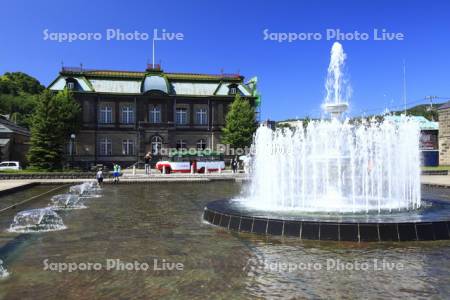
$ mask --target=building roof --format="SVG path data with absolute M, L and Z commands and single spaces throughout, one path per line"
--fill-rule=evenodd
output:
M 0 117 L 0 133 L 17 133 L 25 135 L 30 135 L 29 130 L 14 123 L 10 121 L 3 117 Z
M 418 121 L 421 130 L 439 130 L 439 123 L 437 122 L 430 121 L 424 117 L 422 116 L 407 116 L 411 118 L 413 118 L 417 123 Z M 390 121 L 393 122 L 400 122 L 404 117 L 402 116 L 395 115 L 391 116 L 386 116 L 385 119 Z
M 54 90 L 62 90 L 66 85 L 67 80 L 75 81 L 77 85 L 77 91 L 82 92 L 114 93 L 139 94 L 154 90 L 173 95 L 212 96 L 225 96 L 229 95 L 230 85 L 235 85 L 239 93 L 243 96 L 251 97 L 256 86 L 244 83 L 244 77 L 238 74 L 214 74 L 180 73 L 164 72 L 159 67 L 149 68 L 145 71 L 129 71 L 97 70 L 77 68 L 70 68 L 64 67 L 57 78 L 49 85 L 49 89 Z
M 10 142 L 10 139 L 5 138 L 7 139 L 1 138 L 0 139 L 0 146 L 2 146 L 2 147 L 6 145 Z
M 450 101 L 449 101 L 445 103 L 440 106 L 439 106 L 438 110 L 445 109 L 449 109 L 450 107 Z

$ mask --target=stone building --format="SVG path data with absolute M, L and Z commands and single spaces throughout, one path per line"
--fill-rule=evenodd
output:
M 142 161 L 147 152 L 153 152 L 155 161 L 167 152 L 163 150 L 178 148 L 216 149 L 221 140 L 221 132 L 229 106 L 238 93 L 254 105 L 256 99 L 254 92 L 256 87 L 253 81 L 244 84 L 244 77 L 237 74 L 223 74 L 217 75 L 165 72 L 158 66 L 153 67 L 149 66 L 144 72 L 125 71 L 89 70 L 77 68 L 63 68 L 56 79 L 49 85 L 49 89 L 56 91 L 66 88 L 72 90 L 82 109 L 82 124 L 81 129 L 71 142 L 73 151 L 71 155 L 75 164 L 86 167 L 95 164 L 109 165 L 114 161 L 126 166 Z
M 439 161 L 440 165 L 450 165 L 450 102 L 447 102 L 439 107 L 438 113 L 439 117 L 439 138 L 438 136 L 439 144 Z

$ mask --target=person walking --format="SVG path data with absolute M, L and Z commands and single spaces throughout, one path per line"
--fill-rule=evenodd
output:
M 99 168 L 99 169 L 96 174 L 96 176 L 97 182 L 100 187 L 102 187 L 103 183 L 103 175 L 102 168 Z

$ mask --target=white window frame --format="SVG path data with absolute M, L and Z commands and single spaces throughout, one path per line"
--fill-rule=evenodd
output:
M 205 108 L 199 108 L 196 112 L 196 120 L 198 125 L 207 125 L 208 123 L 208 110 Z
M 99 123 L 102 124 L 109 124 L 113 123 L 112 116 L 112 107 L 111 105 L 103 104 L 100 107 L 100 114 Z
M 133 124 L 134 122 L 134 109 L 133 105 L 129 104 L 130 105 L 123 105 L 121 108 L 121 115 L 122 119 L 121 120 L 123 124 Z
M 197 150 L 205 150 L 207 147 L 207 143 L 206 139 L 200 139 L 199 141 L 198 139 L 197 146 Z
M 112 143 L 111 138 L 107 137 L 103 137 L 105 138 L 101 138 L 99 144 L 99 151 L 101 156 L 111 156 L 112 154 Z
M 155 123 L 153 124 L 161 123 L 161 109 L 159 106 L 155 106 L 151 108 L 149 112 L 149 119 L 150 123 Z
M 177 150 L 187 149 L 187 144 L 185 140 L 181 139 L 179 139 L 178 141 L 177 139 L 176 146 Z
M 163 141 L 162 137 L 158 136 L 153 136 L 151 140 L 151 151 L 153 155 L 155 155 L 159 154 L 162 148 Z
M 67 82 L 67 89 L 72 90 L 75 88 L 75 83 L 73 82 Z
M 135 154 L 135 141 L 132 139 L 126 139 L 122 140 L 122 154 L 127 156 L 131 156 Z
M 187 118 L 188 112 L 187 108 L 179 107 L 180 108 L 176 108 L 176 124 L 179 125 L 187 125 L 188 123 Z

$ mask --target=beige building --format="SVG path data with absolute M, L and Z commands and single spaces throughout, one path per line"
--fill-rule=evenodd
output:
M 439 161 L 440 165 L 450 165 L 450 102 L 448 102 L 439 107 L 439 139 L 438 137 L 439 143 Z
M 77 68 L 63 68 L 57 78 L 50 84 L 49 89 L 56 91 L 67 88 L 72 90 L 82 109 L 82 128 L 72 141 L 70 148 L 75 165 L 86 167 L 100 163 L 108 165 L 114 162 L 118 162 L 125 166 L 140 162 L 148 151 L 152 152 L 155 160 L 167 153 L 166 149 L 181 148 L 216 149 L 216 145 L 221 142 L 221 133 L 229 106 L 237 93 L 254 104 L 255 100 L 254 93 L 255 87 L 253 83 L 244 83 L 244 77 L 237 74 L 223 74 L 217 75 L 182 73 L 167 73 L 156 66 L 143 72 L 96 70 L 88 70 Z

